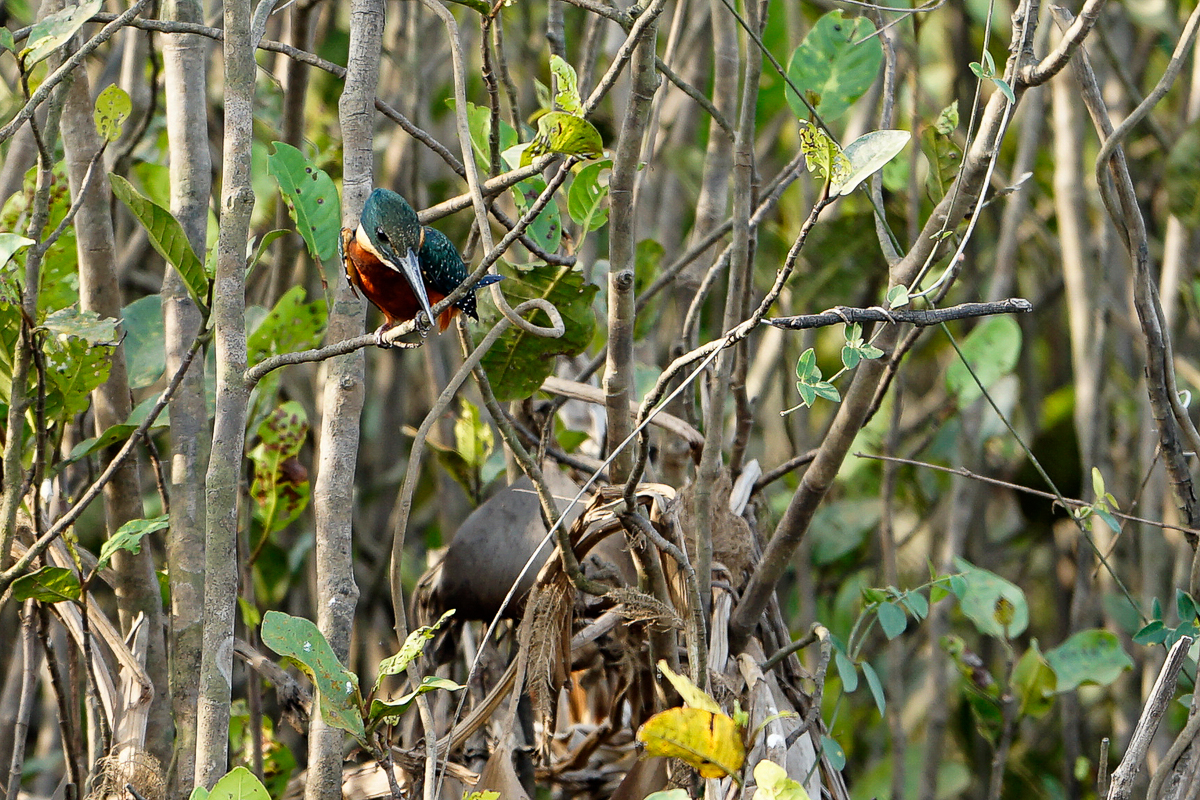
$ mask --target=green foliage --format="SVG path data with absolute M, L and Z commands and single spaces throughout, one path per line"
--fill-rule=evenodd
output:
M 0 266 L 4 266 L 14 255 L 29 246 L 35 244 L 34 240 L 25 237 L 18 234 L 5 232 L 0 234 Z
M 935 202 L 939 201 L 945 196 L 956 177 L 961 165 L 962 153 L 952 136 L 959 122 L 957 100 L 943 109 L 932 126 L 925 126 L 921 134 L 921 148 L 930 166 L 927 182 L 929 192 Z
M 801 407 L 810 407 L 818 396 L 834 402 L 840 402 L 840 394 L 836 388 L 827 381 L 822 380 L 822 372 L 816 364 L 815 349 L 810 347 L 803 352 L 797 362 L 796 372 L 798 380 L 795 386 L 801 397 L 801 404 L 782 413 L 787 413 Z
M 227 774 L 220 778 L 210 791 L 206 791 L 203 787 L 197 786 L 193 790 L 189 800 L 272 800 L 266 789 L 254 774 L 244 767 L 239 767 L 230 770 Z
M 1091 505 L 1073 508 L 1071 512 L 1074 517 L 1090 527 L 1092 518 L 1099 518 L 1115 533 L 1119 533 L 1121 529 L 1120 524 L 1112 512 L 1120 508 L 1114 496 L 1106 491 L 1104 480 L 1098 468 L 1092 467 L 1093 492 L 1095 499 Z
M 557 201 L 551 200 L 533 220 L 526 229 L 526 234 L 540 247 L 547 252 L 557 251 L 562 238 L 562 227 L 561 214 Z M 518 183 L 511 189 L 518 212 L 523 217 L 528 213 L 547 186 L 546 181 L 539 176 L 534 176 Z
M 996 76 L 995 63 L 990 53 L 984 49 L 982 56 L 982 62 L 970 62 L 969 67 L 974 74 L 982 80 L 988 80 L 995 84 L 1000 91 L 1004 94 L 1010 104 L 1015 104 L 1016 100 L 1013 90 L 1005 80 Z
M 863 359 L 870 360 L 878 359 L 883 355 L 883 351 L 865 342 L 863 338 L 861 325 L 856 323 L 845 326 L 845 335 L 846 343 L 842 349 L 842 360 L 846 369 L 854 369 Z
M 106 380 L 110 371 L 112 352 L 118 338 L 115 320 L 99 317 L 96 313 L 71 307 L 49 313 L 43 323 L 47 334 L 44 347 L 47 385 L 45 405 L 47 420 L 64 424 L 69 418 L 88 409 L 90 392 Z M 6 400 L 9 386 L 2 389 Z
M 527 166 L 536 158 L 549 153 L 579 156 L 587 158 L 599 158 L 603 153 L 603 143 L 599 132 L 592 123 L 582 117 L 573 115 L 563 111 L 549 111 L 539 117 L 537 134 L 521 156 L 521 166 Z
M 800 150 L 804 154 L 809 171 L 819 174 L 830 186 L 843 184 L 850 177 L 851 165 L 836 142 L 817 126 L 811 122 L 802 120 L 799 127 L 800 133 Z
M 339 241 L 341 222 L 340 199 L 332 179 L 296 148 L 283 142 L 275 141 L 273 145 L 275 152 L 268 157 L 268 167 L 289 210 L 291 216 L 311 255 L 319 264 L 333 257 Z
M 1011 316 L 994 316 L 986 319 L 973 329 L 961 345 L 962 358 L 951 363 L 946 372 L 946 386 L 955 397 L 960 408 L 964 408 L 983 395 L 980 383 L 984 389 L 989 389 L 1001 378 L 1011 372 L 1016 365 L 1021 351 L 1022 337 L 1020 326 Z
M 461 410 L 454 424 L 455 442 L 450 446 L 430 442 L 430 446 L 435 449 L 439 463 L 473 498 L 478 498 L 482 490 L 482 480 L 481 471 L 494 451 L 495 443 L 492 428 L 482 417 L 477 406 L 463 397 L 461 401 Z
M 121 550 L 136 554 L 140 552 L 142 538 L 149 534 L 168 528 L 170 523 L 168 515 L 164 514 L 153 518 L 131 520 L 122 525 L 101 547 L 97 565 L 97 570 L 106 567 L 116 553 Z
M 307 416 L 301 404 L 295 401 L 288 401 L 277 408 L 260 424 L 257 431 L 259 442 L 248 454 L 254 465 L 254 475 L 249 494 L 256 503 L 255 516 L 263 527 L 263 536 L 267 536 L 291 523 L 307 507 L 311 493 L 307 470 L 297 457 L 308 433 Z
M 138 389 L 151 386 L 161 378 L 165 370 L 165 333 L 163 320 L 161 295 L 148 295 L 124 307 L 122 314 L 122 327 L 125 333 L 124 345 L 130 389 Z
M 1018 713 L 1023 716 L 1042 717 L 1052 708 L 1057 679 L 1054 670 L 1040 651 L 1037 640 L 1033 638 L 1029 647 L 1013 667 L 1012 683 L 1019 701 Z
M 568 212 L 573 220 L 580 226 L 580 237 L 575 246 L 576 250 L 580 249 L 587 234 L 600 228 L 607 222 L 609 210 L 605 203 L 609 190 L 607 172 L 611 172 L 612 164 L 611 160 L 606 159 L 578 168 L 572 181 L 568 194 Z
M 74 226 L 68 225 L 54 244 L 44 253 L 39 276 L 38 297 L 38 316 L 40 321 L 48 312 L 76 304 L 78 297 L 77 259 Z M 0 230 L 14 231 L 26 229 L 33 202 L 37 171 L 34 167 L 27 172 L 21 190 L 6 200 L 0 218 Z M 71 205 L 65 168 L 61 162 L 54 167 L 49 195 L 49 216 L 45 230 L 36 235 L 44 236 L 55 230 L 65 217 Z M 4 261 L 0 261 L 0 315 L 5 302 L 19 302 L 16 291 L 25 281 L 24 271 L 27 253 L 20 247 Z M 16 326 L 8 327 L 8 333 L 15 342 Z M 9 337 L 0 332 L 0 337 L 7 341 Z
M 565 325 L 565 334 L 558 338 L 537 337 L 516 327 L 509 328 L 483 358 L 482 363 L 497 398 L 502 402 L 529 397 L 553 371 L 556 355 L 574 356 L 583 351 L 591 341 L 596 323 L 591 303 L 599 287 L 585 282 L 582 274 L 567 267 L 542 267 L 524 271 L 500 270 L 507 278 L 499 285 L 512 307 L 531 298 L 545 298 L 557 308 Z M 481 321 L 476 335 L 477 343 L 498 319 L 500 314 L 487 298 L 481 302 Z M 550 321 L 542 311 L 535 311 L 528 318 L 535 324 L 547 326 Z
M 444 613 L 433 625 L 420 627 L 409 633 L 399 651 L 394 655 L 380 662 L 378 669 L 378 677 L 373 691 L 378 691 L 381 681 L 385 676 L 399 674 L 405 671 L 412 662 L 420 656 L 429 640 L 433 638 L 437 632 L 449 619 L 455 612 L 451 609 Z
M 179 272 L 194 300 L 201 309 L 207 308 L 210 287 L 208 276 L 177 219 L 168 211 L 142 195 L 126 180 L 120 176 L 109 173 L 113 194 L 129 208 L 147 230 L 151 244 L 158 253 Z
M 672 789 L 670 790 L 665 790 L 652 793 L 646 796 L 643 800 L 689 800 L 689 795 L 687 791 L 683 789 Z
M 550 68 L 556 84 L 556 90 L 554 96 L 554 107 L 571 115 L 582 116 L 584 111 L 581 97 L 579 93 L 576 72 L 572 66 L 556 54 L 550 54 Z
M 809 795 L 803 786 L 797 781 L 789 777 L 785 769 L 771 761 L 764 759 L 757 764 L 753 771 L 754 777 L 757 787 L 755 797 L 761 800 L 809 800 Z
M 15 580 L 12 584 L 13 597 L 18 603 L 30 599 L 46 603 L 53 603 L 65 601 L 78 601 L 81 596 L 80 582 L 74 571 L 66 567 L 44 566 Z
M 126 91 L 116 84 L 110 84 L 97 96 L 94 113 L 94 121 L 98 134 L 108 142 L 114 142 L 120 137 L 124 121 L 132 111 L 132 102 Z
M 22 62 L 24 69 L 28 70 L 35 64 L 48 57 L 57 49 L 68 42 L 75 33 L 79 31 L 88 20 L 103 8 L 103 0 L 86 0 L 77 5 L 69 6 L 47 16 L 35 23 L 29 34 L 24 47 L 18 55 Z
M 1132 660 L 1124 651 L 1116 635 L 1106 630 L 1093 629 L 1078 632 L 1062 644 L 1046 652 L 1045 659 L 1056 675 L 1056 691 L 1060 693 L 1071 691 L 1085 684 L 1108 685 L 1117 679 L 1121 673 L 1134 667 Z
M 864 181 L 904 150 L 911 138 L 909 131 L 897 130 L 877 130 L 862 135 L 843 150 L 842 155 L 848 163 L 848 174 L 831 183 L 831 196 L 847 196 Z
M 368 721 L 373 724 L 388 721 L 393 721 L 404 715 L 408 711 L 419 696 L 437 690 L 456 691 L 466 688 L 450 679 L 436 676 L 424 676 L 417 688 L 394 700 L 372 699 L 368 715 Z
M 864 16 L 848 21 L 839 9 L 824 14 L 793 53 L 787 67 L 788 78 L 827 123 L 836 119 L 870 88 L 882 64 L 883 54 L 873 23 Z M 786 90 L 787 100 L 797 118 L 805 119 L 811 112 L 790 86 Z
M 292 659 L 302 671 L 312 679 L 318 691 L 322 717 L 328 725 L 347 731 L 365 744 L 366 736 L 361 710 L 362 703 L 357 676 L 342 665 L 325 638 L 312 621 L 275 611 L 268 611 L 264 617 L 261 629 L 262 642 L 282 656 Z
M 955 563 L 966 581 L 966 591 L 960 598 L 961 610 L 982 634 L 1002 639 L 1010 639 L 1020 636 L 1028 626 L 1029 612 L 1024 592 L 1016 585 L 987 570 L 975 566 L 961 558 L 956 558 Z M 1012 618 L 1006 625 L 996 619 L 997 603 L 1001 601 L 1010 603 L 1013 609 Z

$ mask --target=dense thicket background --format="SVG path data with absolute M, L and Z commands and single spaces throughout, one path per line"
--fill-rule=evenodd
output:
M 653 426 L 636 520 L 619 489 L 637 471 L 636 446 L 621 450 L 598 484 L 618 487 L 588 519 L 626 530 L 639 556 L 642 592 L 577 606 L 576 630 L 617 599 L 632 623 L 577 674 L 578 696 L 560 706 L 554 747 L 539 734 L 516 759 L 539 796 L 608 796 L 634 762 L 633 727 L 666 701 L 648 689 L 651 649 L 703 681 L 697 658 L 753 635 L 757 661 L 813 630 L 812 644 L 778 668 L 810 742 L 828 756 L 816 776 L 834 797 L 855 797 L 1095 797 L 1126 750 L 1170 644 L 1196 630 L 1194 453 L 1200 446 L 1188 407 L 1200 385 L 1196 227 L 1200 222 L 1200 77 L 1192 2 L 1077 2 L 1060 21 L 1038 1 L 901 4 L 677 0 L 466 3 L 298 0 L 272 12 L 271 1 L 88 3 L 74 13 L 51 1 L 4 3 L 0 257 L 0 405 L 5 409 L 0 590 L 0 785 L 41 798 L 102 792 L 103 755 L 125 763 L 151 753 L 143 796 L 181 798 L 241 763 L 265 778 L 272 796 L 337 797 L 351 737 L 317 713 L 289 729 L 274 691 L 233 652 L 278 658 L 258 632 L 271 609 L 313 620 L 367 692 L 410 623 L 393 612 L 474 508 L 535 464 L 582 484 L 640 420 L 629 408 L 654 391 L 681 388 L 669 427 Z M 418 350 L 349 346 L 343 355 L 247 374 L 266 358 L 361 336 L 382 321 L 344 282 L 335 249 L 340 225 L 352 226 L 373 185 L 398 190 L 475 265 L 498 260 L 508 304 L 539 297 L 556 306 L 505 332 L 458 394 L 438 400 L 465 357 L 504 316 L 491 290 L 480 295 L 481 322 L 428 337 Z M 926 327 L 866 323 L 866 345 L 835 317 L 810 330 L 779 330 L 757 320 L 848 307 L 925 308 L 1024 297 L 1032 310 Z M 1196 797 L 1191 658 L 1152 741 L 1132 759 L 1173 797 Z M 842 147 L 878 128 L 912 133 L 873 179 L 834 202 L 811 156 L 825 146 L 784 72 Z M 449 694 L 380 733 L 421 792 L 424 724 L 450 730 Z M 451 754 L 460 778 L 513 751 L 512 719 L 498 713 L 488 738 Z M 483 629 L 466 622 L 437 648 L 443 675 L 463 681 Z M 460 548 L 454 570 L 480 581 L 511 547 L 485 541 Z M 710 664 L 715 697 L 755 707 L 734 659 Z M 165 389 L 171 403 L 112 476 L 100 474 Z M 519 166 L 509 147 L 538 137 L 542 153 L 516 189 L 483 183 Z M 550 182 L 553 203 L 508 250 L 494 249 Z M 699 582 L 651 544 L 653 532 L 686 547 Z M 552 54 L 573 67 L 582 104 L 551 71 Z M 101 549 L 130 521 L 141 551 Z M 601 139 L 603 155 L 574 139 L 585 116 Z M 1102 141 L 1145 100 L 1133 125 L 1119 130 L 1096 169 Z M 499 661 L 470 692 L 474 704 L 504 669 Z M 699 640 L 695 602 L 702 594 L 712 629 Z M 537 527 L 529 495 L 507 497 Z M 517 790 L 491 772 L 480 787 Z M 496 515 L 473 527 L 500 536 Z M 59 12 L 56 29 L 26 27 Z M 688 365 L 657 385 L 674 358 Z

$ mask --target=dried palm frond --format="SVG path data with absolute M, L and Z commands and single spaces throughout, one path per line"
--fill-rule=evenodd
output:
M 164 800 L 166 796 L 166 778 L 159 760 L 143 750 L 125 749 L 121 753 L 107 756 L 97 761 L 97 775 L 87 800 L 106 800 L 110 798 L 124 798 L 130 796 L 130 790 L 144 800 Z
M 606 596 L 617 603 L 616 610 L 629 622 L 650 622 L 662 628 L 683 629 L 683 621 L 673 608 L 650 595 L 633 588 L 626 587 L 615 589 Z
M 536 713 L 545 720 L 550 717 L 553 701 L 566 677 L 569 664 L 570 635 L 573 604 L 573 590 L 565 575 L 560 572 L 546 584 L 540 581 L 531 594 L 520 626 L 519 635 L 525 680 Z

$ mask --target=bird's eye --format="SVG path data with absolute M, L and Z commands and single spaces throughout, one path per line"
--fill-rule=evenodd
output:
M 385 244 L 389 242 L 389 238 L 385 231 L 381 226 L 376 229 L 376 233 L 379 240 Z

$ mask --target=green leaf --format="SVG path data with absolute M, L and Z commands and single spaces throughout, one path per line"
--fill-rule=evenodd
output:
M 827 735 L 822 735 L 821 739 L 822 745 L 822 751 L 829 761 L 834 770 L 840 771 L 846 766 L 846 757 L 844 751 L 838 743 L 831 737 Z
M 1014 369 L 1019 358 L 1022 342 L 1021 328 L 1011 316 L 994 316 L 977 325 L 961 344 L 962 353 L 977 377 L 972 377 L 962 359 L 954 361 L 947 370 L 946 381 L 948 389 L 955 395 L 960 409 L 968 406 L 983 394 L 976 380 L 988 389 Z
M 841 399 L 839 391 L 831 383 L 824 381 L 819 381 L 811 386 L 817 395 L 832 402 L 840 402 Z
M 1176 608 L 1178 616 L 1181 622 L 1189 622 L 1194 620 L 1197 615 L 1197 607 L 1195 602 L 1189 593 L 1177 587 L 1176 592 Z
M 491 113 L 489 108 L 468 102 L 467 107 L 468 125 L 473 146 L 480 168 L 486 170 L 490 168 L 490 147 Z M 517 145 L 518 137 L 516 130 L 501 118 L 498 140 L 500 149 L 502 153 Z M 508 165 L 515 168 L 519 162 L 519 156 Z M 450 108 L 454 108 L 454 99 L 448 99 L 447 104 Z
M 321 714 L 327 724 L 349 732 L 365 744 L 365 730 L 360 709 L 361 705 L 357 676 L 342 665 L 325 638 L 312 621 L 272 610 L 264 616 L 261 632 L 262 641 L 278 654 L 293 659 L 313 681 L 319 693 Z
M 847 693 L 852 693 L 858 688 L 858 677 L 857 670 L 854 663 L 849 657 L 839 650 L 835 654 L 835 665 L 843 686 L 843 690 Z
M 1037 718 L 1044 716 L 1051 708 L 1056 687 L 1056 674 L 1039 650 L 1037 640 L 1033 639 L 1026 651 L 1014 667 L 1012 682 L 1019 700 L 1019 713 Z
M 588 158 L 599 158 L 603 153 L 603 142 L 599 132 L 592 123 L 582 117 L 573 115 L 563 111 L 549 111 L 538 118 L 538 133 L 521 155 L 521 166 L 526 166 L 539 156 L 549 153 L 580 156 Z
M 864 16 L 848 21 L 838 9 L 822 16 L 792 55 L 787 66 L 787 77 L 805 96 L 827 123 L 841 115 L 868 90 L 877 77 L 883 58 L 883 51 L 872 22 Z M 797 118 L 806 118 L 810 112 L 789 85 L 786 91 L 787 100 Z
M 607 222 L 609 209 L 603 204 L 609 193 L 608 176 L 601 176 L 602 172 L 611 171 L 612 165 L 611 160 L 606 159 L 582 167 L 576 172 L 569 190 L 567 206 L 569 215 L 582 229 L 584 235 L 601 227 Z
M 16 44 L 11 32 L 7 27 L 0 26 L 0 48 L 12 52 L 16 53 Z
M 283 528 L 295 519 L 307 507 L 311 493 L 307 470 L 297 458 L 308 432 L 308 421 L 303 406 L 295 401 L 288 401 L 276 408 L 259 426 L 257 432 L 260 442 L 247 454 L 254 464 L 254 476 L 249 493 L 257 505 L 256 516 L 264 526 L 263 536 Z
M 491 427 L 481 417 L 478 407 L 464 398 L 461 404 L 461 412 L 455 422 L 454 428 L 455 438 L 455 449 L 468 468 L 473 470 L 483 467 L 494 449 L 494 435 Z
M 1190 124 L 1175 141 L 1163 167 L 1163 180 L 1166 193 L 1168 210 L 1186 226 L 1192 228 L 1200 227 L 1200 120 Z
M 94 121 L 98 134 L 109 142 L 115 142 L 121 135 L 123 124 L 130 114 L 132 109 L 132 104 L 129 95 L 118 84 L 110 84 L 98 96 L 95 103 L 94 116 Z
M 866 179 L 879 170 L 905 148 L 911 139 L 911 132 L 900 130 L 876 130 L 863 135 L 843 149 L 843 155 L 849 163 L 849 173 L 840 181 L 835 181 L 831 186 L 831 196 L 847 195 Z
M 555 109 L 560 110 L 577 117 L 583 117 L 583 104 L 579 93 L 576 73 L 573 67 L 555 53 L 550 55 L 550 70 L 555 79 L 556 87 L 554 98 Z
M 1045 658 L 1057 677 L 1056 690 L 1060 693 L 1071 691 L 1084 684 L 1108 685 L 1117 679 L 1123 671 L 1133 669 L 1133 661 L 1124 651 L 1117 636 L 1106 630 L 1094 629 L 1079 632 L 1057 647 L 1046 652 Z
M 993 81 L 997 87 L 1004 95 L 1010 104 L 1015 105 L 1016 101 L 1015 94 L 1006 80 L 999 78 L 993 78 Z
M 903 633 L 907 626 L 907 616 L 903 609 L 893 603 L 888 602 L 880 605 L 877 610 L 880 625 L 886 637 L 890 640 Z
M 963 559 L 956 557 L 955 562 L 966 584 L 965 591 L 960 597 L 960 608 L 982 634 L 999 638 L 1014 638 L 1020 636 L 1028 626 L 1029 614 L 1028 605 L 1023 591 L 1016 585 L 987 570 L 975 566 Z M 1012 604 L 1013 610 L 1012 622 L 1002 627 L 995 617 L 996 603 L 1002 598 Z
M 50 334 L 45 341 L 46 376 L 47 380 L 46 413 L 48 420 L 64 421 L 87 409 L 90 402 L 90 393 L 107 379 L 111 366 L 112 351 L 117 339 L 115 320 L 100 317 L 94 312 L 68 307 L 47 315 L 43 324 Z
M 14 599 L 19 603 L 31 599 L 46 603 L 53 603 L 65 601 L 78 601 L 81 596 L 81 588 L 79 580 L 73 570 L 64 567 L 44 566 L 34 572 L 21 576 L 11 584 Z
M 100 437 L 93 437 L 83 440 L 73 447 L 65 460 L 68 463 L 73 463 L 94 453 L 104 449 L 118 442 L 124 442 L 138 428 L 134 424 L 119 424 L 109 427 Z
M 683 789 L 672 789 L 670 790 L 665 790 L 652 793 L 646 796 L 643 800 L 691 800 L 687 791 Z M 465 800 L 470 800 L 470 798 L 465 798 Z
M 763 759 L 754 768 L 753 773 L 757 789 L 755 795 L 756 800 L 810 800 L 810 796 L 801 783 L 789 777 L 785 769 L 772 761 Z
M 268 157 L 269 172 L 275 179 L 297 229 L 304 240 L 312 257 L 320 263 L 329 260 L 336 251 L 340 235 L 341 220 L 340 202 L 333 180 L 296 148 L 283 142 L 274 141 L 275 152 Z
M 900 598 L 900 602 L 919 620 L 923 619 L 929 614 L 929 603 L 925 596 L 918 591 L 911 591 L 903 594 Z
M 191 245 L 178 220 L 167 210 L 155 204 L 141 194 L 125 179 L 114 173 L 109 173 L 113 194 L 129 208 L 147 230 L 151 244 L 158 253 L 179 272 L 195 301 L 202 310 L 207 308 L 209 289 L 209 279 L 203 265 L 192 249 Z
M 921 149 L 930 165 L 929 174 L 927 178 L 927 186 L 934 200 L 938 201 L 947 194 L 960 169 L 963 154 L 951 137 L 937 132 L 936 127 L 924 127 L 921 136 Z
M 551 253 L 557 250 L 561 241 L 562 233 L 561 213 L 556 200 L 552 198 L 527 227 L 526 234 L 543 250 Z M 523 217 L 546 188 L 547 184 L 539 175 L 520 182 L 511 189 L 518 213 Z
M 421 682 L 416 689 L 395 700 L 385 700 L 377 698 L 372 700 L 368 716 L 370 722 L 375 722 L 386 719 L 393 719 L 401 717 L 412 705 L 419 696 L 435 690 L 457 691 L 465 688 L 451 679 L 434 676 L 427 676 L 422 678 Z
M 270 796 L 263 785 L 254 774 L 244 767 L 235 767 L 220 779 L 213 787 L 208 796 L 207 800 L 271 800 Z
M 408 667 L 423 651 L 426 644 L 453 614 L 455 610 L 451 609 L 445 612 L 436 623 L 430 626 L 422 626 L 408 634 L 404 643 L 396 654 L 381 661 L 378 668 L 377 679 L 374 690 L 377 691 L 384 676 L 399 674 L 405 671 Z
M 545 298 L 557 308 L 565 325 L 565 334 L 558 338 L 539 337 L 514 327 L 508 329 L 483 358 L 482 363 L 498 400 L 502 402 L 529 397 L 554 370 L 556 355 L 576 356 L 591 343 L 596 323 L 592 302 L 599 287 L 584 282 L 583 274 L 568 267 L 541 267 L 517 273 L 506 267 L 500 270 L 507 278 L 499 285 L 509 303 L 514 306 L 530 298 Z M 480 301 L 482 324 L 476 328 L 476 344 L 501 316 L 488 296 Z M 529 317 L 536 325 L 549 325 L 549 318 L 541 311 L 534 311 Z
M 6 264 L 12 256 L 21 250 L 34 244 L 34 240 L 25 237 L 18 234 L 5 232 L 0 234 L 0 266 Z
M 159 380 L 165 370 L 165 333 L 160 295 L 154 294 L 142 298 L 125 307 L 122 312 L 122 327 L 125 332 L 124 345 L 130 388 L 137 389 L 146 388 Z
M 957 98 L 940 112 L 933 126 L 935 131 L 942 136 L 950 136 L 958 127 L 960 121 Z
M 147 535 L 169 527 L 169 515 L 165 514 L 156 517 L 132 520 L 124 524 L 108 539 L 102 544 L 98 560 L 98 568 L 105 568 L 117 551 L 123 550 L 136 554 L 140 552 L 141 539 Z
M 900 285 L 891 288 L 886 295 L 889 309 L 901 308 L 909 304 L 909 294 L 906 286 Z
M 253 365 L 272 355 L 309 349 L 319 346 L 324 336 L 328 316 L 324 297 L 310 303 L 306 301 L 306 289 L 302 286 L 292 286 L 278 301 L 275 306 L 247 336 L 248 361 Z
M 74 34 L 79 31 L 86 22 L 103 8 L 103 0 L 86 0 L 78 5 L 68 7 L 47 16 L 33 25 L 26 42 L 26 46 L 20 51 L 19 56 L 24 62 L 24 67 L 27 71 L 35 64 L 51 55 L 57 49 L 69 41 Z
M 851 167 L 841 149 L 826 133 L 813 123 L 801 120 L 799 127 L 799 137 L 800 149 L 806 160 L 808 170 L 818 174 L 832 185 L 839 185 L 849 176 Z
M 881 716 L 885 715 L 886 705 L 885 694 L 880 680 L 876 672 L 869 662 L 864 661 L 862 665 L 863 672 L 873 699 Z
M 209 790 L 202 786 L 195 786 L 189 796 L 189 800 L 209 800 Z

